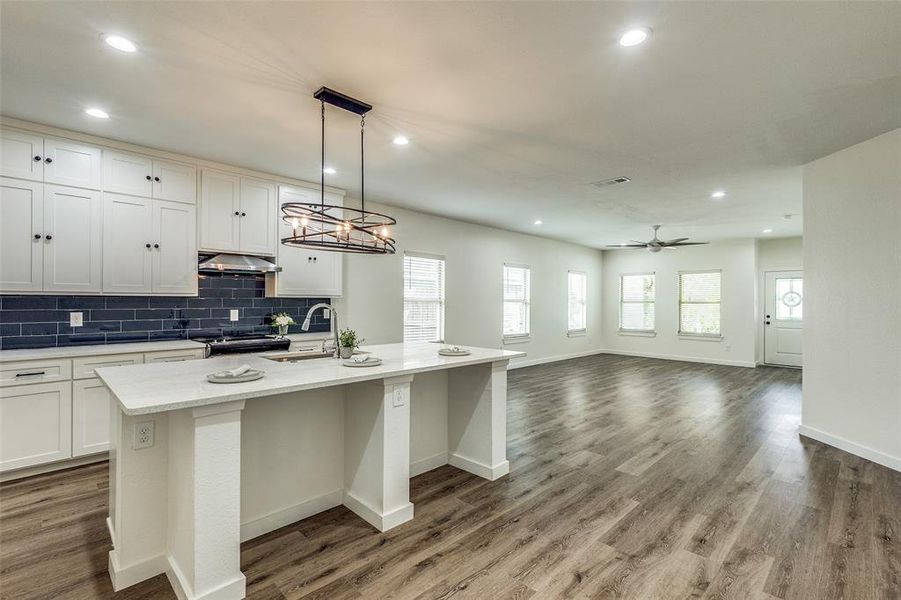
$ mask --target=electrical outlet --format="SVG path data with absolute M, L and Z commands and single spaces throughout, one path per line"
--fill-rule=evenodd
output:
M 83 312 L 70 312 L 70 327 L 79 327 L 83 326 Z
M 405 405 L 405 400 L 403 391 L 399 389 L 395 389 L 393 395 L 393 407 L 401 407 Z
M 239 320 L 239 309 L 231 309 L 230 312 L 229 319 L 231 322 L 235 322 Z
M 148 421 L 144 422 L 136 423 L 134 425 L 133 450 L 153 447 L 154 443 L 154 421 Z

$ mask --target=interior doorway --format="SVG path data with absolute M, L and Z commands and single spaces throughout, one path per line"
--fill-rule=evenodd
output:
M 791 271 L 766 271 L 765 276 L 764 348 L 765 352 L 764 361 L 768 364 L 798 367 L 802 367 L 802 336 L 804 299 L 802 271 L 795 270 Z

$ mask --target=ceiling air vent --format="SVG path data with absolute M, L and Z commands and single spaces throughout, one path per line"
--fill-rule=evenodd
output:
M 621 184 L 626 183 L 631 181 L 630 177 L 622 176 L 612 178 L 591 183 L 595 186 L 601 188 L 609 186 Z

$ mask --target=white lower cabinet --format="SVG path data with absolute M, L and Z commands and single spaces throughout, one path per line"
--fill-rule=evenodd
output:
M 108 451 L 110 439 L 109 427 L 110 423 L 110 409 L 111 395 L 99 378 L 72 381 L 72 457 L 78 457 Z
M 4 471 L 37 465 L 66 459 L 72 456 L 71 434 L 72 420 L 72 387 L 69 381 L 53 383 L 26 385 L 0 388 L 0 470 Z

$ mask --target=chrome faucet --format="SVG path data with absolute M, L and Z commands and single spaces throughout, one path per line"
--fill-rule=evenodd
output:
M 331 317 L 334 334 L 334 345 L 333 358 L 340 358 L 339 337 L 338 313 L 332 306 L 326 303 L 318 303 L 310 308 L 308 311 L 301 327 L 302 331 L 308 331 L 310 326 L 310 321 L 313 314 L 317 309 L 321 308 L 326 309 L 331 311 Z

